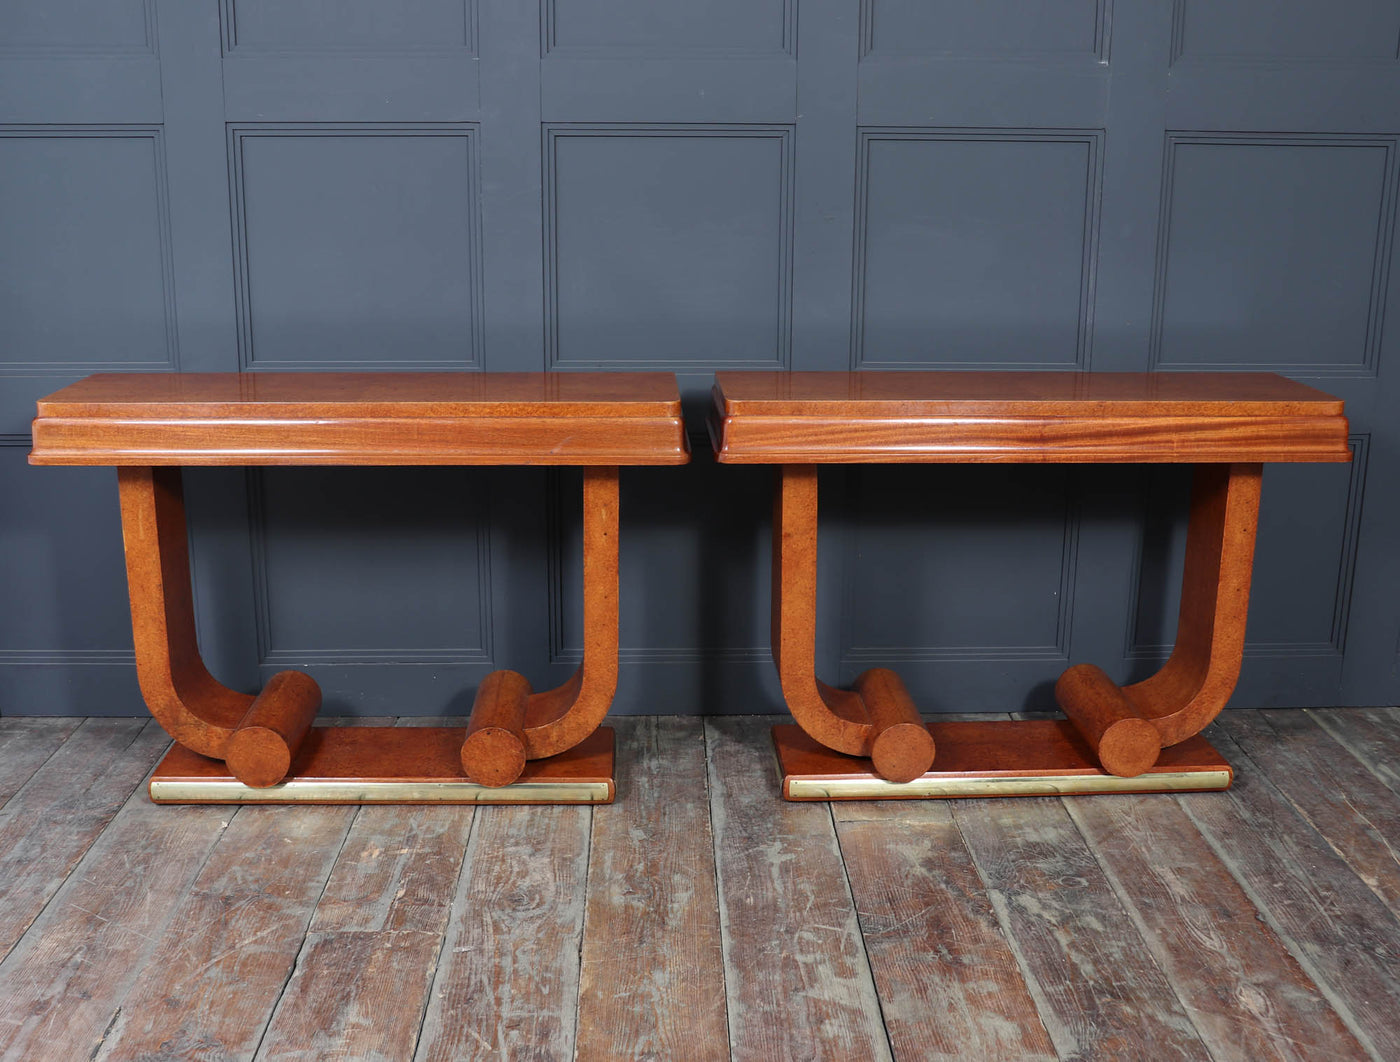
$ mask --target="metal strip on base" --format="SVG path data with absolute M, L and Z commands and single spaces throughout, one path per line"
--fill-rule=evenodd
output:
M 795 725 L 772 727 L 784 797 L 793 801 L 1085 795 L 1093 794 L 1207 791 L 1228 789 L 1233 779 L 1233 770 L 1208 742 L 1198 736 L 1163 751 L 1157 766 L 1133 778 L 1110 775 L 1099 767 L 1087 745 L 1066 719 L 930 723 L 936 746 L 935 768 L 913 782 L 892 783 L 874 773 L 868 760 L 842 755 L 818 744 Z
M 149 784 L 150 797 L 154 803 L 312 804 L 607 804 L 615 798 L 613 729 L 600 728 L 573 749 L 546 760 L 529 761 L 519 781 L 504 787 L 486 787 L 468 781 L 462 774 L 459 757 L 465 728 L 346 727 L 312 729 L 284 782 L 265 788 L 248 787 L 232 777 L 222 762 L 202 757 L 176 744 L 159 765 Z

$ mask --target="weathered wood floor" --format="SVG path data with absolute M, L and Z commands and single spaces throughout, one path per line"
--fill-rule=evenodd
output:
M 1230 713 L 1208 734 L 1238 768 L 1229 794 L 904 803 L 788 804 L 777 799 L 766 719 L 619 719 L 619 803 L 607 808 L 244 808 L 151 806 L 141 783 L 167 745 L 163 733 L 146 721 L 0 719 L 0 1057 L 7 1059 L 724 1059 L 1137 1059 L 1400 1059 L 1400 709 Z

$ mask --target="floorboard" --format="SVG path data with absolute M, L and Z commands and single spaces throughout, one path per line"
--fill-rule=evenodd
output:
M 947 1060 L 1152 1059 L 1386 1061 L 1400 1057 L 1400 717 L 1396 709 L 1227 712 L 1210 734 L 1238 771 L 1227 793 L 967 801 L 787 803 L 780 800 L 767 718 L 617 719 L 619 802 L 605 807 L 155 807 L 142 784 L 169 743 L 148 720 L 0 720 L 0 1060 L 522 1060 Z
M 729 1057 L 724 973 L 708 795 L 703 722 L 692 717 L 618 720 L 618 802 L 594 809 L 580 983 L 577 1057 L 586 1062 L 625 1058 L 686 1059 L 690 1062 L 709 1062 Z

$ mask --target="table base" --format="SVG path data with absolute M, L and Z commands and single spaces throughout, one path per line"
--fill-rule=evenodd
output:
M 153 774 L 148 791 L 155 804 L 609 804 L 615 797 L 613 728 L 600 727 L 572 749 L 549 758 L 529 761 L 516 783 L 498 787 L 479 786 L 463 777 L 460 757 L 465 728 L 351 727 L 314 728 L 306 737 L 284 782 L 261 789 L 239 783 L 222 762 L 199 755 L 176 743 Z
M 819 744 L 795 724 L 776 725 L 772 730 L 785 799 L 794 801 L 984 797 L 1205 791 L 1229 788 L 1234 770 L 1206 740 L 1196 735 L 1162 752 L 1157 764 L 1139 776 L 1119 777 L 1103 771 L 1089 746 L 1068 719 L 1002 720 L 929 723 L 936 747 L 935 768 L 911 782 L 893 783 L 875 773 L 870 760 L 841 754 Z

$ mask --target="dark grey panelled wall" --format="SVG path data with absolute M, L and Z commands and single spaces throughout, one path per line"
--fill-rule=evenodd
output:
M 1400 332 L 1394 238 L 1400 177 L 1400 4 L 1381 0 L 411 0 L 7 0 L 0 21 L 0 713 L 137 712 L 113 472 L 25 466 L 33 399 L 91 371 L 674 369 L 696 414 L 716 369 L 981 368 L 1132 370 L 1269 369 L 1312 382 L 1348 400 L 1357 462 L 1268 469 L 1241 705 L 1392 704 L 1400 699 Z M 462 712 L 488 669 L 514 666 L 540 685 L 563 679 L 580 647 L 578 474 L 530 469 L 194 471 L 187 475 L 201 640 L 214 673 L 249 690 L 278 668 L 305 667 L 326 687 L 328 712 L 379 714 Z M 823 474 L 822 653 L 827 677 L 844 681 L 874 663 L 898 667 L 928 710 L 1004 710 L 1046 704 L 1050 682 L 1069 661 L 1094 660 L 1122 680 L 1154 669 L 1173 637 L 1187 482 L 1178 468 L 867 468 Z M 715 466 L 701 435 L 692 467 L 624 472 L 621 712 L 769 711 L 780 707 L 767 655 L 768 471 Z

